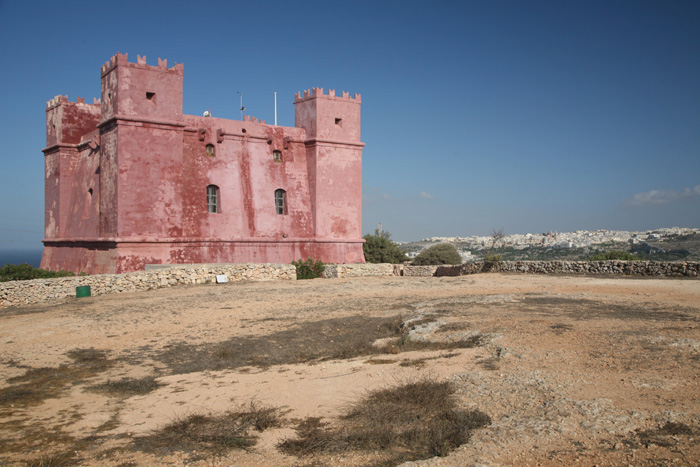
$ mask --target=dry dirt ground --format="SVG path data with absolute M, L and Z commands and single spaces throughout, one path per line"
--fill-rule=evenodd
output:
M 277 445 L 296 436 L 300 422 L 316 416 L 318 426 L 332 427 L 342 422 L 347 409 L 372 391 L 421 380 L 451 383 L 459 408 L 486 414 L 491 422 L 473 430 L 465 443 L 443 456 L 413 461 L 406 465 L 697 465 L 700 460 L 700 280 L 686 280 L 483 274 L 463 277 L 425 278 L 402 277 L 243 283 L 181 287 L 147 292 L 64 300 L 48 304 L 0 310 L 0 465 L 89 465 L 112 466 L 149 465 L 235 466 L 260 465 L 389 465 L 402 457 L 387 458 L 372 450 L 338 450 L 298 456 L 282 452 Z M 249 430 L 245 449 L 232 443 L 216 449 L 181 438 L 163 438 L 163 427 L 249 409 L 252 405 L 280 416 L 275 426 Z

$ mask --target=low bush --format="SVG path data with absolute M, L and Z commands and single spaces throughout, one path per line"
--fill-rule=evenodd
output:
M 53 271 L 36 268 L 28 264 L 8 264 L 0 268 L 0 282 L 37 279 L 42 278 L 51 278 L 72 276 L 76 275 L 72 272 L 68 271 Z
M 598 253 L 589 257 L 589 261 L 595 261 L 618 260 L 635 261 L 640 260 L 640 258 L 628 252 L 615 250 L 610 251 Z
M 301 260 L 297 261 L 292 261 L 292 264 L 296 267 L 297 280 L 308 279 L 313 279 L 322 277 L 325 267 L 324 263 L 319 260 L 314 261 L 312 258 L 308 257 L 306 261 Z
M 456 265 L 462 263 L 462 259 L 455 246 L 449 243 L 444 243 L 432 246 L 421 252 L 414 260 L 412 264 L 415 265 L 440 265 L 449 264 Z

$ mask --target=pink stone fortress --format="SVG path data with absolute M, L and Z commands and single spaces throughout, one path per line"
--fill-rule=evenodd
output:
M 182 114 L 183 64 L 168 68 L 166 60 L 158 59 L 158 66 L 147 65 L 145 57 L 138 57 L 137 63 L 129 63 L 127 55 L 118 53 L 101 68 L 101 98 L 88 105 L 79 97 L 75 103 L 60 95 L 47 103 L 47 146 L 45 150 L 45 235 L 42 268 L 92 273 L 120 273 L 144 269 L 145 264 L 266 262 L 285 263 L 308 257 L 334 263 L 364 263 L 361 233 L 361 209 L 362 143 L 360 139 L 360 95 L 351 96 L 317 88 L 295 95 L 295 127 L 274 126 L 247 116 L 241 121 Z

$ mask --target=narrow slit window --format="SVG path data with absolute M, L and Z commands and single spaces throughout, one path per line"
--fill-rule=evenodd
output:
M 206 190 L 207 196 L 207 205 L 209 213 L 221 213 L 220 204 L 219 187 L 215 185 L 209 185 Z
M 282 154 L 280 150 L 274 150 L 273 153 L 273 160 L 276 162 L 281 162 L 282 160 Z
M 275 206 L 277 215 L 287 215 L 287 208 L 286 191 L 282 189 L 277 189 L 275 192 Z

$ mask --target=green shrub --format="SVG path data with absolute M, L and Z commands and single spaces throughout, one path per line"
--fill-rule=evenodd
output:
M 435 265 L 452 264 L 454 265 L 462 263 L 462 259 L 455 246 L 449 243 L 442 243 L 428 248 L 421 252 L 414 260 L 412 264 L 415 265 Z
M 308 279 L 312 279 L 321 277 L 325 269 L 324 263 L 319 260 L 314 261 L 309 256 L 306 261 L 301 260 L 297 261 L 292 261 L 292 263 L 296 268 L 297 280 Z
M 590 261 L 619 260 L 634 261 L 640 260 L 640 258 L 628 252 L 615 250 L 610 251 L 598 253 L 589 257 Z
M 0 282 L 37 279 L 40 278 L 54 278 L 59 277 L 74 276 L 75 274 L 69 271 L 53 271 L 35 268 L 28 264 L 20 264 L 16 265 L 12 264 L 8 264 L 0 268 Z
M 389 232 L 383 231 L 376 229 L 374 235 L 368 233 L 363 237 L 365 241 L 363 248 L 366 262 L 371 263 L 390 263 L 395 264 L 410 260 L 396 243 L 390 239 L 391 235 Z
M 491 255 L 487 255 L 484 259 L 485 262 L 492 263 L 497 263 L 502 261 L 502 255 L 500 254 L 489 254 Z

